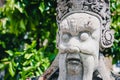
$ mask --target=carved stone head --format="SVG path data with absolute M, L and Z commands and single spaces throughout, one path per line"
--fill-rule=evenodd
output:
M 100 20 L 101 18 L 100 26 L 101 24 L 100 29 L 101 27 L 100 36 L 101 34 L 100 39 L 100 48 L 101 50 L 107 48 L 111 47 L 113 43 L 114 38 L 113 33 L 114 32 L 109 29 L 110 27 L 110 11 L 109 4 L 109 0 L 57 0 L 57 21 L 59 29 L 62 26 L 60 26 L 62 21 L 68 16 L 74 13 L 88 13 L 93 16 L 97 16 Z M 58 32 L 58 36 L 59 38 L 59 34 Z M 58 38 L 58 42 L 59 44 L 59 40 Z M 74 23 L 73 20 L 72 22 Z
M 99 0 L 99 2 L 96 0 L 68 0 L 70 1 L 62 0 L 58 0 L 58 9 L 57 7 L 58 13 L 57 18 L 59 29 L 57 39 L 57 44 L 59 51 L 60 55 L 59 60 L 59 76 L 58 80 L 92 80 L 93 74 L 93 73 L 97 68 L 99 55 L 99 51 L 103 49 L 103 48 L 107 48 L 111 46 L 113 42 L 113 37 L 112 33 L 109 28 L 110 24 L 110 20 L 109 12 L 108 3 L 103 1 L 104 0 Z
M 63 61 L 65 62 L 61 64 L 64 64 L 65 69 L 61 65 L 60 72 L 62 68 L 62 73 L 65 72 L 64 76 L 66 73 L 67 79 L 59 79 L 62 80 L 73 80 L 75 77 L 75 80 L 82 80 L 83 76 L 88 74 L 85 71 L 85 67 L 87 70 L 88 66 L 91 67 L 88 71 L 90 70 L 89 77 L 90 75 L 92 79 L 93 70 L 95 70 L 97 66 L 98 59 L 99 53 L 99 47 L 100 35 L 101 27 L 100 29 L 101 23 L 100 25 L 101 21 L 97 16 L 89 14 L 90 13 L 73 13 L 63 19 L 60 23 L 60 27 L 59 34 L 60 34 L 59 38 L 59 42 L 58 47 L 61 54 L 60 62 Z M 87 78 L 86 80 L 88 80 Z M 89 65 L 90 64 L 92 65 Z M 62 75 L 63 77 L 63 74 Z

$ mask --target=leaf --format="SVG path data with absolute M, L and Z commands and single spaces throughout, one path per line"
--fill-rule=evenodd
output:
M 4 68 L 4 64 L 2 63 L 0 63 L 0 69 L 3 69 Z
M 114 3 L 112 3 L 112 8 L 115 9 L 116 9 L 116 4 Z
M 20 7 L 20 3 L 18 2 L 19 3 L 15 4 L 15 8 L 16 8 L 21 12 L 19 13 L 23 13 L 23 9 L 24 8 Z
M 0 45 L 4 48 L 6 48 L 6 45 L 4 41 L 0 41 Z
M 4 62 L 9 61 L 9 59 L 7 58 L 5 58 L 0 61 Z
M 35 67 L 39 67 L 41 63 L 42 62 L 37 62 L 37 65 L 36 63 Z
M 26 73 L 27 72 L 33 69 L 35 67 L 32 66 L 28 66 L 30 67 L 23 67 L 23 69 Z
M 35 56 L 35 60 L 38 61 L 40 60 L 40 56 L 36 55 Z
M 25 66 L 31 63 L 30 59 L 29 61 L 25 61 L 23 64 L 23 66 Z
M 32 41 L 31 48 L 34 48 L 36 45 L 36 41 Z
M 37 68 L 40 74 L 44 73 L 43 72 L 39 66 L 38 68 Z
M 34 54 L 30 53 L 32 54 L 25 54 L 24 58 L 26 59 L 30 59 L 30 57 Z
M 37 77 L 38 76 L 41 74 L 37 71 L 35 72 Z
M 20 55 L 25 54 L 22 52 L 15 52 L 15 55 L 19 56 Z
M 13 56 L 14 53 L 12 52 L 14 51 L 8 50 L 4 52 L 8 53 L 10 56 Z
M 23 31 L 26 29 L 23 18 L 20 22 L 20 26 Z
M 41 2 L 39 8 L 42 13 L 44 13 L 42 12 L 46 9 L 45 8 L 44 2 Z
M 10 61 L 9 65 L 9 69 L 8 69 L 11 76 L 13 77 L 15 74 L 15 72 L 14 72 L 12 63 Z

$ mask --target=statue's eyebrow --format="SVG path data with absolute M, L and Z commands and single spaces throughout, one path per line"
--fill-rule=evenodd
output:
M 66 32 L 70 31 L 70 27 L 69 24 L 67 20 L 64 20 L 60 25 L 60 30 L 64 31 L 62 32 Z

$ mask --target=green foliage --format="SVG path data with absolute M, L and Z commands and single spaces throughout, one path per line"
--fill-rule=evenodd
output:
M 20 52 L 14 51 L 14 52 L 10 50 L 7 50 L 6 53 L 10 56 L 7 58 L 2 59 L 0 65 L 0 69 L 4 69 L 6 66 L 7 70 L 5 71 L 10 73 L 5 75 L 7 75 L 7 77 L 5 77 L 5 80 L 9 79 L 8 78 L 8 77 L 12 77 L 8 80 L 24 80 L 28 77 L 34 76 L 38 76 L 42 74 L 44 70 L 46 70 L 49 65 L 49 61 L 48 58 L 45 58 L 44 53 L 44 49 L 42 48 L 38 50 L 35 49 L 36 43 L 34 40 L 33 43 L 30 45 L 26 44 L 24 50 L 25 51 L 18 51 Z
M 6 2 L 4 6 L 2 7 L 0 7 L 0 70 L 6 70 L 5 80 L 9 79 L 14 80 L 24 80 L 28 77 L 41 75 L 44 71 L 49 65 L 55 57 L 58 51 L 57 52 L 56 45 L 56 32 L 57 28 L 56 23 L 56 0 L 6 0 Z M 111 13 L 112 21 L 111 28 L 115 30 L 115 40 L 114 44 L 112 48 L 107 50 L 107 54 L 108 53 L 113 56 L 114 60 L 114 64 L 115 62 L 116 64 L 117 60 L 120 60 L 120 14 L 120 0 L 110 0 L 111 4 Z
M 111 28 L 114 29 L 115 33 L 114 35 L 115 37 L 114 45 L 113 46 L 109 52 L 110 53 L 113 55 L 114 61 L 113 63 L 116 63 L 119 59 L 120 61 L 120 46 L 119 48 L 120 44 L 120 0 L 111 0 L 111 20 L 112 18 L 111 22 L 112 20 Z
M 34 39 L 37 43 L 36 48 L 39 49 L 39 48 L 43 48 L 43 46 L 46 46 L 45 51 L 46 52 L 56 53 L 54 55 L 57 53 L 57 50 L 55 49 L 56 43 L 55 39 L 57 26 L 56 27 L 55 9 L 55 1 L 53 0 L 48 0 L 50 1 L 44 0 L 10 0 L 6 0 L 6 4 L 2 7 L 0 9 L 0 42 L 0 46 L 2 49 L 0 52 L 1 53 L 5 53 L 5 50 L 17 50 L 19 51 L 24 49 L 24 44 L 26 43 L 30 44 Z M 2 58 L 5 57 L 0 54 L 2 57 L 0 58 Z M 52 57 L 51 61 L 53 59 Z
M 55 47 L 56 47 L 56 32 L 57 28 L 56 24 L 55 9 L 56 5 L 55 4 L 55 0 L 10 0 L 6 0 L 6 2 L 4 6 L 2 7 L 0 7 L 0 70 L 5 70 L 6 72 L 5 76 L 5 80 L 9 79 L 14 80 L 25 80 L 25 78 L 35 76 L 41 75 L 44 71 L 49 65 L 50 63 L 55 57 L 58 51 L 57 50 Z

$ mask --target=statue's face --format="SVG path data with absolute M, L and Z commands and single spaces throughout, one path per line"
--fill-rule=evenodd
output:
M 72 14 L 63 20 L 60 24 L 60 32 L 59 30 L 60 38 L 59 36 L 60 41 L 58 45 L 58 47 L 60 51 L 60 52 L 65 53 L 63 52 L 72 53 L 77 53 L 89 55 L 97 55 L 99 51 L 99 47 L 100 35 L 100 20 L 96 17 L 86 13 L 75 13 L 73 14 Z
M 59 42 L 58 47 L 61 54 L 67 54 L 66 59 L 67 68 L 68 70 L 69 68 L 68 73 L 73 74 L 79 74 L 79 68 L 81 64 L 82 63 L 84 63 L 81 61 L 87 60 L 87 57 L 83 57 L 83 55 L 86 56 L 92 56 L 95 62 L 97 60 L 99 52 L 99 48 L 100 34 L 100 20 L 95 16 L 89 15 L 91 14 L 83 13 L 75 13 L 73 14 L 72 14 L 65 18 L 60 24 L 60 29 L 59 34 L 60 34 L 59 38 Z M 77 66 L 75 71 L 74 66 Z M 89 61 L 86 61 L 86 63 L 89 63 Z M 71 73 L 72 72 L 70 71 L 75 72 L 77 73 Z

